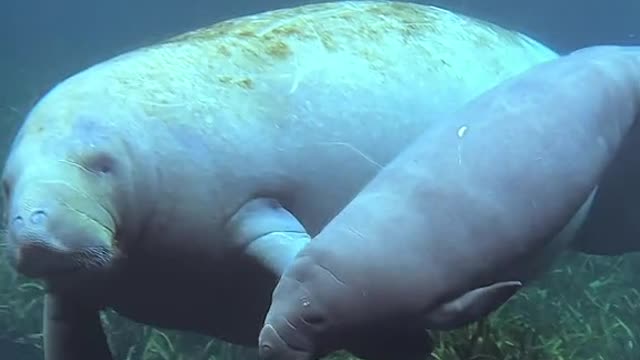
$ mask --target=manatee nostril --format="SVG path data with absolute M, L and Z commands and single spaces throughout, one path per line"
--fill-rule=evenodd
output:
M 30 217 L 30 222 L 35 225 L 40 225 L 44 223 L 46 221 L 47 217 L 45 211 L 41 210 L 37 210 L 32 213 Z
M 22 216 L 17 216 L 15 217 L 14 217 L 11 223 L 12 227 L 17 228 L 21 228 L 24 224 L 24 220 Z
M 259 351 L 262 356 L 262 358 L 269 358 L 273 349 L 271 345 L 267 343 L 261 345 Z
M 271 360 L 276 359 L 283 356 L 282 352 L 288 348 L 286 344 L 271 324 L 265 324 L 259 335 L 258 341 L 259 343 L 259 358 L 263 360 Z
M 44 210 L 37 210 L 32 212 L 28 219 L 29 223 L 32 225 L 42 225 L 45 223 L 48 216 Z M 25 226 L 25 218 L 21 215 L 17 215 L 11 220 L 11 225 L 14 230 L 19 230 Z
M 296 346 L 286 341 L 272 324 L 267 323 L 262 329 L 259 335 L 258 340 L 259 358 L 262 360 L 310 360 L 313 352 L 304 349 L 309 349 L 309 347 Z M 302 335 L 295 331 L 294 338 Z M 291 329 L 288 325 L 286 328 Z M 291 335 L 287 337 L 291 339 Z

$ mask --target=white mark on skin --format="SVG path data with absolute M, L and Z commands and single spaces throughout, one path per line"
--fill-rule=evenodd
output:
M 468 130 L 468 126 L 464 125 L 460 127 L 459 127 L 457 131 L 457 135 L 459 139 L 463 139 L 463 138 L 466 134 Z M 458 141 L 458 147 L 457 151 L 458 157 L 458 164 L 462 166 L 462 151 L 461 146 L 462 148 L 462 143 Z
M 379 169 L 381 169 L 384 167 L 379 163 L 377 162 L 369 156 L 351 144 L 345 142 L 333 141 L 328 141 L 324 142 L 320 142 L 319 144 L 324 145 L 330 145 L 343 146 L 353 151 L 367 161 L 375 166 Z
M 297 90 L 301 80 L 302 76 L 302 72 L 300 66 L 299 66 L 297 58 L 295 58 L 294 61 L 294 72 L 291 86 L 288 94 L 291 95 Z
M 461 139 L 464 137 L 468 129 L 469 128 L 465 125 L 464 125 L 460 127 L 457 132 L 457 136 Z
M 304 297 L 303 297 L 299 300 L 301 300 L 301 303 L 303 307 L 309 307 L 311 304 L 310 300 L 308 298 Z

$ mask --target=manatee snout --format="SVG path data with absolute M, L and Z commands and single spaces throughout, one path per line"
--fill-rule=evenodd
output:
M 6 230 L 7 255 L 10 262 L 19 273 L 29 277 L 42 279 L 51 284 L 56 278 L 68 281 L 70 273 L 77 273 L 93 275 L 112 263 L 113 257 L 119 253 L 115 243 L 116 234 L 122 229 L 118 210 L 122 208 L 120 200 L 128 201 L 129 197 L 122 192 L 126 187 L 129 174 L 126 170 L 126 146 L 111 127 L 101 127 L 95 117 L 77 115 L 78 109 L 74 106 L 64 113 L 65 121 L 52 121 L 61 116 L 56 109 L 41 102 L 37 108 L 42 110 L 31 113 L 16 136 L 3 170 L 1 179 L 5 210 L 3 220 Z
M 308 264 L 312 259 L 301 255 L 280 280 L 273 293 L 271 306 L 268 312 L 258 340 L 260 360 L 314 360 L 320 358 L 327 353 L 323 348 L 323 340 L 321 335 L 326 333 L 328 328 L 331 324 L 331 320 L 327 315 L 325 304 L 305 287 L 296 275 L 295 270 Z
M 59 198 L 62 194 L 53 187 L 44 191 L 39 191 L 33 196 L 14 195 L 10 200 L 5 218 L 6 228 L 7 255 L 10 263 L 20 274 L 33 278 L 45 279 L 76 270 L 95 268 L 102 266 L 110 261 L 113 253 L 111 246 L 112 232 L 92 215 L 91 211 L 75 209 L 63 203 L 50 200 Z M 38 202 L 40 206 L 30 205 Z
M 43 276 L 48 272 L 47 269 L 52 267 L 51 263 L 55 262 L 56 255 L 51 256 L 51 253 L 55 251 L 55 247 L 51 245 L 54 241 L 47 229 L 48 215 L 46 211 L 41 209 L 33 211 L 27 211 L 12 215 L 9 219 L 7 224 L 8 234 L 7 240 L 10 246 L 10 250 L 9 255 L 16 270 L 22 274 L 32 277 L 39 277 Z
M 315 359 L 312 354 L 306 351 L 294 348 L 285 342 L 273 325 L 269 324 L 266 324 L 260 333 L 259 340 L 259 355 L 261 360 L 313 360 Z

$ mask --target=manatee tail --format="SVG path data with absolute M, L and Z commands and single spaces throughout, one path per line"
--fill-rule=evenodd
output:
M 640 155 L 640 122 L 638 120 L 625 139 L 615 158 L 605 171 L 586 219 L 570 245 L 571 249 L 588 254 L 597 255 L 619 255 L 627 253 L 640 251 Z

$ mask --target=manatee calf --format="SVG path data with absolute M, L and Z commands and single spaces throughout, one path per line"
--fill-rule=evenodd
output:
M 277 280 L 293 256 L 317 234 L 389 160 L 441 117 L 504 79 L 558 55 L 524 35 L 433 7 L 397 2 L 358 1 L 328 3 L 285 9 L 234 19 L 122 55 L 92 67 L 58 84 L 34 106 L 14 141 L 1 179 L 6 199 L 7 254 L 19 273 L 44 280 L 48 286 L 44 318 L 46 360 L 107 359 L 111 357 L 98 316 L 100 309 L 110 308 L 137 322 L 175 329 L 195 331 L 238 344 L 255 346 Z
M 296 257 L 279 281 L 260 337 L 259 348 L 262 359 L 292 360 L 313 359 L 334 350 L 347 348 L 364 359 L 423 359 L 430 345 L 425 330 L 421 339 L 416 331 L 451 321 L 468 322 L 488 314 L 518 289 L 524 275 L 521 270 L 570 220 L 587 201 L 640 111 L 640 47 L 592 47 L 542 64 L 493 88 L 472 101 L 462 109 L 439 121 L 391 161 Z M 424 346 L 407 347 L 407 343 L 421 340 Z M 388 329 L 381 337 L 380 328 Z

